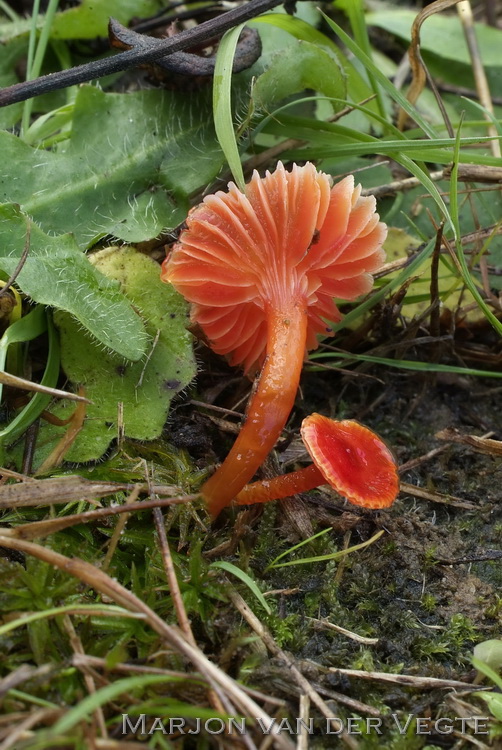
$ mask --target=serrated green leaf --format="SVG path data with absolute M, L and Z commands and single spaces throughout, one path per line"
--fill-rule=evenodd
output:
M 346 95 L 346 88 L 345 77 L 336 59 L 327 51 L 316 45 L 306 41 L 298 41 L 277 54 L 269 67 L 263 74 L 259 76 L 253 89 L 253 96 L 257 106 L 268 110 L 280 101 L 291 95 L 309 88 L 334 98 L 344 99 Z
M 189 194 L 211 181 L 224 161 L 210 121 L 210 101 L 200 95 L 194 101 L 189 95 L 151 90 L 126 94 L 107 94 L 89 85 L 80 90 L 76 100 L 71 139 L 65 143 L 65 151 L 50 152 L 30 147 L 12 134 L 0 131 L 0 151 L 10 155 L 0 164 L 0 201 L 17 203 L 47 231 L 59 234 L 71 231 L 79 244 L 88 245 L 107 234 L 132 242 L 146 240 L 180 223 L 186 216 Z
M 67 9 L 57 15 L 52 25 L 51 37 L 57 39 L 93 39 L 97 36 L 107 36 L 108 21 L 110 16 L 116 19 L 121 23 L 127 25 L 133 17 L 147 17 L 154 14 L 163 7 L 159 0 L 83 0 L 77 7 Z
M 130 360 L 136 361 L 145 353 L 146 337 L 141 320 L 121 293 L 116 282 L 109 280 L 93 267 L 85 255 L 80 251 L 71 235 L 48 236 L 33 222 L 30 229 L 28 256 L 16 281 L 17 286 L 34 301 L 66 311 L 76 318 L 75 326 L 85 327 L 103 345 Z M 23 252 L 27 235 L 28 219 L 15 204 L 0 205 L 0 269 L 7 276 L 13 273 Z
M 123 403 L 123 420 L 126 437 L 141 440 L 156 439 L 162 431 L 172 397 L 188 384 L 196 374 L 190 336 L 185 327 L 187 308 L 183 299 L 172 287 L 160 281 L 158 264 L 131 247 L 104 249 L 93 256 L 94 265 L 109 278 L 119 281 L 123 292 L 144 320 L 150 338 L 147 353 L 142 360 L 133 364 L 125 364 L 123 358 L 103 351 L 67 314 L 58 312 L 54 317 L 60 332 L 62 366 L 67 376 L 73 383 L 83 385 L 87 396 L 93 403 L 88 406 L 85 424 L 65 458 L 69 460 L 81 462 L 99 458 L 117 435 L 118 403 Z M 39 437 L 40 455 L 47 454 L 66 429 L 44 424 Z M 63 403 L 52 410 L 59 416 L 68 416 L 73 407 Z

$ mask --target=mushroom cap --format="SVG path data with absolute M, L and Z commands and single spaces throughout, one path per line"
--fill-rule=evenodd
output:
M 292 305 L 305 305 L 308 317 L 307 349 L 317 348 L 317 335 L 331 332 L 326 321 L 336 322 L 342 318 L 332 297 L 351 301 L 371 289 L 373 280 L 370 274 L 381 267 L 385 256 L 382 245 L 386 235 L 386 227 L 375 212 L 375 198 L 360 196 L 360 186 L 354 187 L 354 177 L 348 176 L 331 188 L 331 177 L 316 170 L 313 164 L 295 165 L 289 173 L 280 161 L 275 171 L 262 178 L 255 171 L 243 194 L 232 182 L 227 191 L 206 196 L 202 203 L 189 212 L 186 229 L 162 265 L 161 279 L 172 283 L 192 304 L 192 320 L 201 326 L 214 351 L 228 356 L 232 365 L 242 364 L 246 372 L 261 365 L 265 355 L 267 336 L 267 314 L 271 307 L 287 313 Z
M 379 436 L 367 427 L 353 420 L 336 421 L 315 413 L 304 419 L 301 428 L 302 438 L 313 461 L 328 483 L 341 495 L 345 497 L 353 504 L 373 509 L 390 507 L 399 493 L 399 481 L 396 462 L 390 450 Z

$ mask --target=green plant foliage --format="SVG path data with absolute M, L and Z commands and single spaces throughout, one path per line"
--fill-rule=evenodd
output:
M 216 133 L 221 147 L 239 189 L 244 190 L 244 179 L 238 147 L 234 130 L 232 100 L 232 67 L 237 43 L 244 24 L 226 32 L 219 45 L 216 61 L 213 83 L 213 114 Z
M 74 325 L 87 329 L 100 343 L 123 357 L 135 361 L 145 353 L 146 337 L 142 322 L 120 290 L 117 282 L 106 278 L 79 250 L 71 235 L 49 236 L 27 218 L 16 205 L 0 205 L 0 270 L 7 276 L 13 273 L 19 261 L 28 237 L 29 245 L 28 256 L 16 281 L 21 290 L 35 301 L 70 313 L 75 319 Z M 29 173 L 25 177 L 29 182 Z
M 289 46 L 273 57 L 270 65 L 263 74 L 259 76 L 253 89 L 253 96 L 256 106 L 265 109 L 269 109 L 279 102 L 292 94 L 301 92 L 306 89 L 312 89 L 334 98 L 344 99 L 346 95 L 346 83 L 345 76 L 337 60 L 330 52 L 308 41 L 297 41 Z
M 29 34 L 32 26 L 32 18 L 21 18 L 21 17 L 15 20 L 5 20 L 1 19 L 0 26 L 0 43 L 4 44 L 18 37 Z M 43 24 L 43 17 L 39 17 L 37 21 L 37 28 L 40 28 Z
M 471 62 L 460 20 L 456 14 L 447 15 L 442 13 L 437 13 L 430 16 L 423 25 L 420 32 L 420 45 L 422 52 L 427 51 L 446 59 L 465 64 L 469 66 Z M 412 10 L 400 9 L 398 10 L 384 10 L 366 14 L 366 22 L 368 26 L 378 26 L 408 42 L 411 40 L 411 28 L 417 13 Z M 483 63 L 488 66 L 498 67 L 502 66 L 502 58 L 500 54 L 500 47 L 502 43 L 502 30 L 483 24 L 475 24 L 476 35 Z
M 47 152 L 27 145 L 14 135 L 0 131 L 0 150 L 11 155 L 0 167 L 0 200 L 17 203 L 47 231 L 57 233 L 72 232 L 79 244 L 88 246 L 107 234 L 132 242 L 146 240 L 184 221 L 188 205 L 188 195 L 211 180 L 221 166 L 223 157 L 210 122 L 209 102 L 199 95 L 196 107 L 190 96 L 152 90 L 126 94 L 106 94 L 93 87 L 83 87 L 76 98 L 71 138 L 59 152 Z
M 109 248 L 96 254 L 93 258 L 94 266 L 109 278 L 120 282 L 122 290 L 144 321 L 149 338 L 146 357 L 132 365 L 113 353 L 105 352 L 67 313 L 55 312 L 55 321 L 60 331 L 62 367 L 72 383 L 83 385 L 93 403 L 88 406 L 86 423 L 66 457 L 71 461 L 87 461 L 99 458 L 117 434 L 118 403 L 122 401 L 125 434 L 133 439 L 150 440 L 160 436 L 172 397 L 188 384 L 194 376 L 195 368 L 190 335 L 185 328 L 186 304 L 170 286 L 160 282 L 158 264 L 131 248 Z M 67 428 L 48 425 L 41 430 L 39 443 L 42 454 L 47 454 Z M 62 405 L 53 410 L 60 416 L 68 416 L 72 407 Z
M 316 45 L 318 49 L 326 48 L 336 56 L 347 77 L 347 90 L 350 97 L 356 102 L 361 101 L 371 96 L 372 90 L 359 72 L 331 39 L 313 26 L 300 18 L 283 13 L 270 13 L 255 19 L 253 23 L 257 23 L 263 26 L 271 25 L 287 32 L 298 40 L 302 40 Z M 371 101 L 368 108 L 376 110 L 375 104 Z
M 213 569 L 220 569 L 235 576 L 245 583 L 246 585 L 259 601 L 261 605 L 268 614 L 271 614 L 270 607 L 256 583 L 247 573 L 230 562 L 224 561 L 217 561 L 212 563 L 210 567 Z
M 146 17 L 152 15 L 162 7 L 162 3 L 156 0 L 84 0 L 77 6 L 58 13 L 52 25 L 51 36 L 55 39 L 92 39 L 98 36 L 107 36 L 108 19 L 114 17 L 123 24 L 127 25 L 133 17 Z
M 14 39 L 8 43 L 4 43 L 2 47 L 2 53 L 0 56 L 0 89 L 14 84 L 18 82 L 18 78 L 15 72 L 15 66 L 26 53 L 27 44 L 26 39 Z M 20 118 L 23 108 L 23 103 L 21 102 L 4 108 L 0 108 L 0 129 L 7 129 L 13 127 Z

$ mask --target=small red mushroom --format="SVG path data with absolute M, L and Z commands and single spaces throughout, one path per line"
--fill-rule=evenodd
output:
M 328 484 L 353 504 L 373 509 L 386 508 L 393 504 L 399 491 L 399 481 L 396 462 L 390 450 L 378 435 L 368 428 L 353 420 L 336 421 L 318 414 L 312 414 L 303 421 L 301 431 L 303 441 L 314 463 L 301 470 L 247 485 L 235 498 L 236 505 L 244 505 L 265 502 L 290 496 L 294 494 L 307 491 L 323 484 Z
M 327 321 L 338 321 L 342 318 L 332 297 L 353 300 L 371 289 L 373 280 L 370 274 L 380 268 L 385 258 L 382 246 L 387 230 L 375 212 L 375 198 L 362 196 L 351 175 L 332 187 L 329 176 L 319 172 L 310 163 L 287 172 L 280 161 L 275 172 L 262 178 L 255 172 L 243 193 L 231 182 L 227 192 L 206 196 L 203 203 L 191 210 L 187 219 L 187 229 L 163 264 L 161 278 L 173 284 L 192 304 L 192 320 L 200 325 L 215 352 L 228 355 L 231 365 L 241 364 L 247 373 L 262 369 L 249 403 L 245 423 L 225 461 L 201 489 L 210 513 L 215 516 L 228 505 L 254 474 L 273 447 L 287 420 L 295 399 L 306 349 L 317 348 L 317 335 L 331 332 Z

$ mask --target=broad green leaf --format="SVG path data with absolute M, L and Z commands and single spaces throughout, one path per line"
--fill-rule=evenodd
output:
M 186 330 L 186 303 L 172 287 L 160 281 L 158 264 L 146 256 L 130 247 L 103 249 L 93 256 L 94 265 L 109 278 L 120 282 L 122 291 L 144 320 L 149 337 L 147 352 L 142 360 L 133 364 L 124 362 L 123 358 L 103 351 L 67 314 L 56 312 L 54 318 L 60 332 L 62 366 L 70 381 L 84 386 L 86 395 L 93 403 L 88 406 L 85 425 L 65 458 L 81 462 L 99 458 L 117 435 L 118 403 L 122 403 L 125 435 L 133 439 L 148 440 L 159 437 L 165 422 L 172 397 L 188 384 L 196 374 L 190 334 Z M 41 429 L 39 444 L 43 453 L 48 453 L 67 428 L 48 425 Z M 52 410 L 59 416 L 68 416 L 74 407 L 62 403 Z
M 253 24 L 270 24 L 286 31 L 297 39 L 309 42 L 320 48 L 325 48 L 331 51 L 337 58 L 347 77 L 347 89 L 349 97 L 356 103 L 372 96 L 372 90 L 364 79 L 335 43 L 327 36 L 310 24 L 299 18 L 282 13 L 270 13 L 253 20 Z M 368 106 L 376 109 L 375 102 L 370 102 Z
M 484 641 L 475 645 L 473 652 L 475 658 L 483 662 L 496 671 L 502 669 L 502 639 L 489 639 L 491 640 Z
M 502 721 L 502 695 L 498 694 L 477 692 L 477 697 L 481 698 L 486 702 L 489 709 L 493 716 L 500 721 Z
M 471 62 L 460 20 L 456 14 L 447 15 L 440 13 L 436 13 L 428 18 L 423 24 L 420 33 L 420 44 L 421 50 L 431 52 L 440 57 L 465 64 L 470 66 Z M 411 28 L 417 12 L 410 10 L 388 10 L 366 14 L 366 23 L 370 26 L 377 26 L 407 41 L 411 41 Z M 483 24 L 475 23 L 475 32 L 484 65 L 502 67 L 502 57 L 500 53 L 502 42 L 502 30 Z
M 111 16 L 126 26 L 133 17 L 147 17 L 154 14 L 163 7 L 159 0 L 83 0 L 77 7 L 71 8 L 57 15 L 52 25 L 51 34 L 52 38 L 61 39 L 78 39 L 89 38 L 93 39 L 97 36 L 107 36 L 108 21 Z
M 34 301 L 66 311 L 75 317 L 75 326 L 86 328 L 99 343 L 130 360 L 138 360 L 145 352 L 146 338 L 141 320 L 119 290 L 117 283 L 108 279 L 94 267 L 79 249 L 71 235 L 51 236 L 45 234 L 36 224 L 31 223 L 28 256 L 16 281 L 17 286 Z M 0 270 L 7 276 L 13 273 L 24 249 L 29 221 L 16 205 L 0 205 Z
M 12 134 L 0 131 L 0 152 L 10 154 L 0 165 L 0 200 L 16 202 L 47 231 L 58 234 L 71 231 L 80 245 L 89 245 L 107 234 L 132 242 L 146 240 L 180 223 L 186 216 L 189 194 L 210 182 L 221 167 L 223 157 L 210 122 L 210 104 L 200 94 L 196 102 L 188 95 L 150 90 L 127 94 L 108 94 L 87 85 L 80 90 L 75 105 L 72 134 L 63 151 L 50 152 L 30 147 Z
M 298 41 L 276 55 L 270 66 L 263 74 L 259 76 L 253 89 L 253 96 L 257 106 L 268 110 L 278 102 L 295 93 L 300 92 L 308 88 L 339 99 L 344 99 L 346 95 L 346 86 L 345 77 L 338 63 L 332 54 L 318 46 L 306 41 Z

